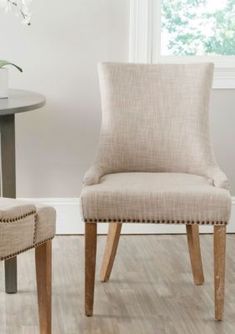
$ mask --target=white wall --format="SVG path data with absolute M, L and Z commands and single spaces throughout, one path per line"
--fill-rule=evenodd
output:
M 96 67 L 98 61 L 125 61 L 128 57 L 129 1 L 125 0 L 38 0 L 33 0 L 32 5 L 33 16 L 31 27 L 23 26 L 18 19 L 10 14 L 6 15 L 0 11 L 0 58 L 13 60 L 24 68 L 24 74 L 11 70 L 11 86 L 34 90 L 45 94 L 47 98 L 47 106 L 38 111 L 17 115 L 16 133 L 17 145 L 17 195 L 21 197 L 79 197 L 82 176 L 94 157 L 99 130 L 100 112 L 100 106 Z

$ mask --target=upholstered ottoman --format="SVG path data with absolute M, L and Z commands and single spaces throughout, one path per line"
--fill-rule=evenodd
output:
M 51 334 L 51 240 L 55 234 L 55 228 L 56 214 L 54 209 L 50 207 L 41 205 L 38 206 L 34 204 L 13 199 L 0 198 L 0 260 L 10 259 L 20 253 L 32 248 L 35 248 L 36 273 L 37 277 L 38 301 L 39 307 L 40 329 L 40 334 Z

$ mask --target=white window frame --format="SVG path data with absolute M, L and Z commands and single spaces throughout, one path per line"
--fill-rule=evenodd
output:
M 129 48 L 129 61 L 136 63 L 177 63 L 204 62 L 209 61 L 215 63 L 215 68 L 213 88 L 218 89 L 235 89 L 235 56 L 221 56 L 217 57 L 207 56 L 187 56 L 183 57 L 179 56 L 160 56 L 160 44 L 161 28 L 160 24 L 161 20 L 161 0 L 130 0 L 130 25 Z

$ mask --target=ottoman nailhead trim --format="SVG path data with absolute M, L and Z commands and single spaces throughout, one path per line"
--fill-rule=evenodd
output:
M 35 248 L 43 244 L 48 241 L 53 239 L 54 237 L 54 236 L 52 237 L 47 239 L 43 241 L 28 247 L 24 249 L 14 253 L 5 257 L 1 257 L 0 260 L 0 261 L 7 260 L 20 254 L 30 249 Z
M 33 240 L 34 245 L 36 241 L 37 224 L 37 213 L 35 213 L 34 218 L 34 229 Z
M 16 222 L 22 220 L 22 219 L 27 217 L 31 215 L 35 215 L 36 213 L 36 211 L 32 211 L 30 212 L 25 214 L 17 217 L 11 218 L 4 218 L 0 219 L 0 223 L 9 223 Z

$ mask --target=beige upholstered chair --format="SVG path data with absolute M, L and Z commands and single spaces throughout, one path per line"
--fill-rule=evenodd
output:
M 35 247 L 36 274 L 37 278 L 38 302 L 39 308 L 40 334 L 51 334 L 51 240 L 55 234 L 55 211 L 53 208 L 45 206 L 36 206 L 33 204 L 13 199 L 0 198 L 0 260 L 7 260 L 12 258 L 18 254 Z
M 107 281 L 110 275 L 118 244 L 122 223 L 147 223 L 184 224 L 186 228 L 194 282 L 199 285 L 204 282 L 199 241 L 199 225 L 214 225 L 215 289 L 215 318 L 220 321 L 223 315 L 224 295 L 225 253 L 226 226 L 230 217 L 231 201 L 226 177 L 217 164 L 210 144 L 208 108 L 213 72 L 213 64 L 164 65 L 111 64 L 99 65 L 99 73 L 103 115 L 100 142 L 98 153 L 94 166 L 86 173 L 81 197 L 83 216 L 86 223 L 86 243 L 85 247 L 86 261 L 85 312 L 89 317 L 93 312 L 93 306 L 96 248 L 96 228 L 98 222 L 109 222 L 109 231 L 101 273 L 101 281 Z

